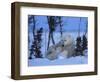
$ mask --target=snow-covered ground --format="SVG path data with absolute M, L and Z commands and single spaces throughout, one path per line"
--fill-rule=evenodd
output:
M 44 58 L 34 58 L 30 60 L 28 60 L 28 66 L 40 66 L 55 65 L 66 65 L 81 64 L 87 64 L 88 62 L 88 53 L 87 55 L 88 51 L 85 53 L 85 56 L 79 56 L 67 58 L 63 58 L 59 56 L 58 59 L 52 60 L 47 60 L 49 59 L 45 58 L 45 54 L 47 49 L 48 36 L 48 32 L 43 32 L 42 38 L 42 42 L 41 46 L 42 46 L 41 50 Z M 61 39 L 60 33 L 59 32 L 55 32 L 54 35 L 55 44 L 56 43 L 58 43 Z M 73 38 L 75 42 L 77 35 L 78 37 L 78 33 L 76 32 L 71 32 L 67 33 L 69 32 L 65 32 L 64 31 L 63 36 L 66 36 L 66 34 L 70 34 Z M 30 48 L 32 41 L 33 37 L 31 32 L 29 35 L 30 39 L 31 43 L 30 41 L 29 48 Z M 50 46 L 53 45 L 51 41 L 50 43 Z M 80 35 L 82 36 L 83 35 L 82 31 Z
M 87 56 L 75 56 L 77 57 L 73 57 L 64 59 L 60 59 L 52 60 L 52 61 L 45 58 L 41 59 L 42 58 L 33 59 L 28 61 L 28 66 L 42 66 L 55 65 L 71 65 L 75 64 L 73 65 L 78 64 L 87 64 L 88 63 Z

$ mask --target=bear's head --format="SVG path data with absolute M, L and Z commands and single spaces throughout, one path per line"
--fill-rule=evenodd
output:
M 72 45 L 74 42 L 74 40 L 72 36 L 71 35 L 67 35 L 62 38 L 63 43 L 63 47 L 64 46 Z

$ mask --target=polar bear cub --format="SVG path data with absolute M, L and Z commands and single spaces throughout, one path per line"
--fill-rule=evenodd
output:
M 50 46 L 48 50 L 47 49 L 46 58 L 50 60 L 54 60 L 60 57 L 65 58 L 66 58 L 70 57 L 74 55 L 75 51 L 74 48 L 75 50 L 74 39 L 70 36 L 72 35 L 67 35 L 63 37 L 62 38 L 60 42 L 59 42 L 55 45 Z

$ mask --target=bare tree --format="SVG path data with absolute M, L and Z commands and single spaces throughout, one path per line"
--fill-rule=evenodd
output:
M 53 44 L 54 46 L 55 44 L 55 43 L 54 39 L 53 34 L 55 30 L 56 24 L 57 26 L 56 20 L 56 16 L 47 16 L 47 18 L 49 29 L 48 41 L 47 50 L 48 50 L 50 42 L 51 39 Z
M 84 35 L 88 34 L 87 33 L 88 27 L 88 21 L 86 21 L 86 23 L 85 34 Z
M 35 32 L 36 23 L 35 16 L 32 16 L 33 22 L 33 38 L 35 34 Z
M 80 36 L 80 32 L 81 20 L 81 16 L 79 19 L 79 25 L 78 32 L 78 36 Z
M 63 34 L 62 29 L 63 24 L 62 23 L 62 17 L 60 16 L 58 16 L 58 23 L 60 27 L 60 30 L 61 38 Z

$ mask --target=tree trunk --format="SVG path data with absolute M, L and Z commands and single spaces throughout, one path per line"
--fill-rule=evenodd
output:
M 49 49 L 50 39 L 50 32 L 49 30 L 48 40 L 47 51 Z
M 86 22 L 86 26 L 85 35 L 87 34 L 88 26 L 88 22 Z
M 51 37 L 53 45 L 55 45 L 55 42 L 53 36 L 53 32 L 51 32 Z
M 50 42 L 50 40 L 52 40 L 52 44 L 55 45 L 55 41 L 54 40 L 53 35 L 55 24 L 54 18 L 52 16 L 48 17 L 47 15 L 47 19 L 49 28 L 49 32 L 48 41 L 47 50 L 48 50 Z
M 79 24 L 78 35 L 79 37 L 80 35 L 80 29 L 81 23 L 81 19 L 80 17 Z
M 36 24 L 35 26 L 36 23 L 34 15 L 33 18 L 33 38 L 35 34 L 35 30 Z
M 60 27 L 61 39 L 63 34 L 62 31 L 62 27 L 60 23 Z
M 61 22 L 62 24 L 61 17 L 59 17 L 59 19 L 60 29 L 61 39 L 62 37 L 62 33 L 63 35 L 62 30 L 62 26 Z

